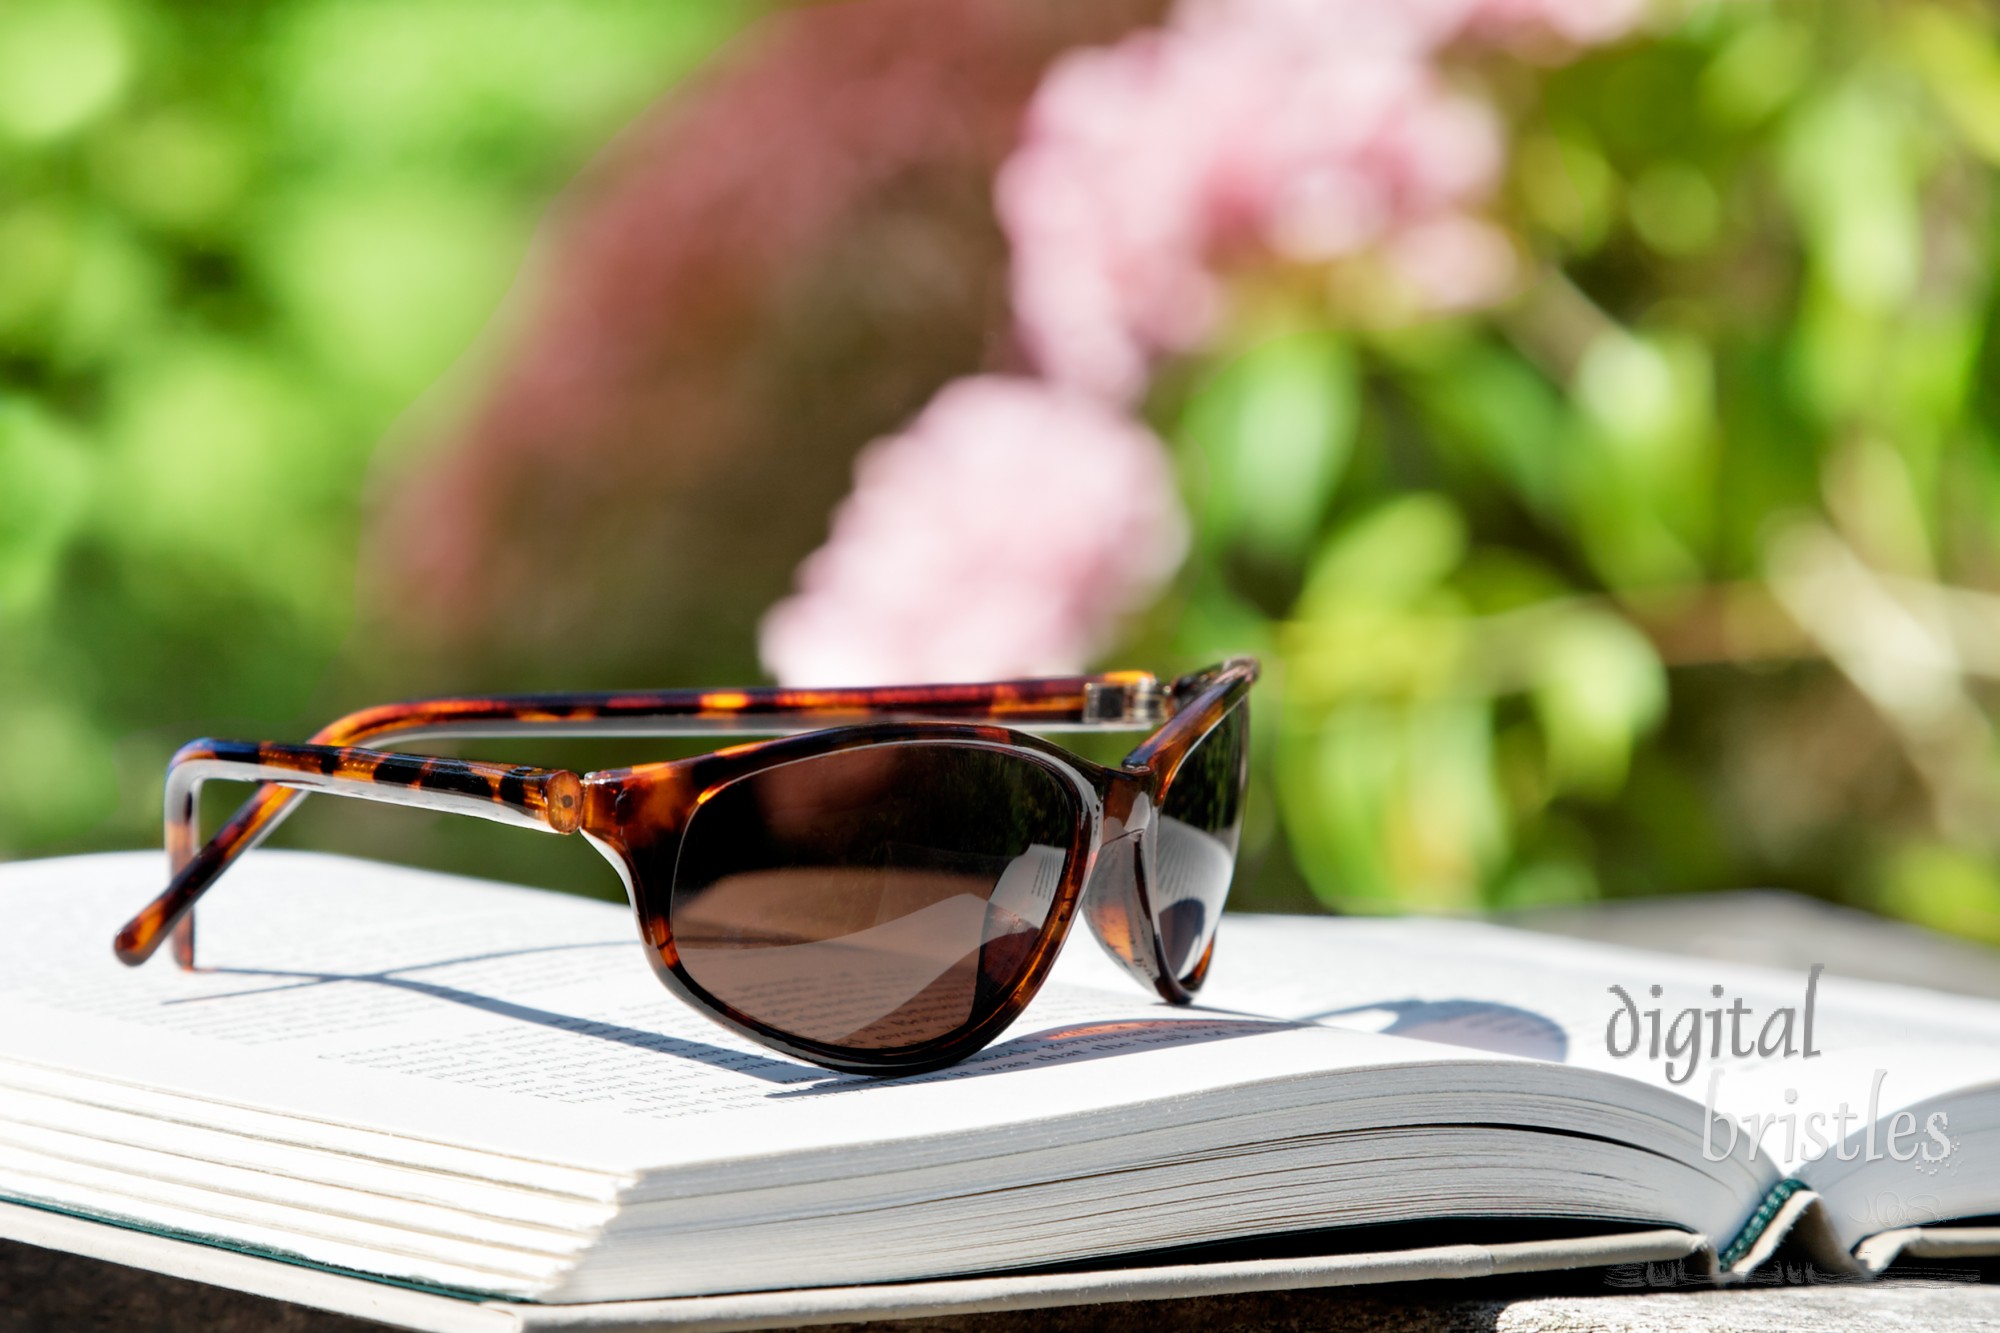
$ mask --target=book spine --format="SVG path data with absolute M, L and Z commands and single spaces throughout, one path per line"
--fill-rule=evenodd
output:
M 1794 1178 L 1785 1178 L 1772 1188 L 1735 1237 L 1718 1255 L 1719 1266 L 1725 1270 L 1731 1269 L 1746 1256 L 1792 1196 L 1805 1187 L 1804 1183 Z

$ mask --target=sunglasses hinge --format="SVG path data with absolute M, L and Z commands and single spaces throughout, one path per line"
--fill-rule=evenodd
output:
M 1091 682 L 1087 685 L 1081 721 L 1088 724 L 1131 726 L 1135 728 L 1157 726 L 1166 718 L 1165 697 L 1157 681 L 1149 677 L 1137 680 Z

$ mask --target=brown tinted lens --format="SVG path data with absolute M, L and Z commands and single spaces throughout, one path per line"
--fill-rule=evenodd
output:
M 1221 913 L 1234 870 L 1247 782 L 1247 705 L 1238 704 L 1185 757 L 1169 785 L 1155 828 L 1155 882 L 1148 885 L 1155 922 L 1170 972 L 1183 981 L 1197 968 L 1208 948 Z
M 687 827 L 671 892 L 670 923 L 685 972 L 699 987 L 760 1025 L 812 1042 L 858 1050 L 888 1050 L 935 1041 L 985 1018 L 1018 984 L 1050 914 L 1078 826 L 1077 797 L 1054 772 L 1015 753 L 959 744 L 917 743 L 849 750 L 785 764 L 729 783 L 700 805 Z

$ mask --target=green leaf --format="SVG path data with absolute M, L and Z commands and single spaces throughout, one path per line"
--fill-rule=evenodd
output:
M 1938 930 L 2000 945 L 2000 878 L 1989 857 L 1941 843 L 1913 843 L 1896 850 L 1883 866 L 1877 884 L 1874 906 L 1880 911 Z
M 2000 164 L 2000 49 L 1996 44 L 1989 12 L 1983 24 L 1970 13 L 1930 4 L 1909 4 L 1899 7 L 1897 37 L 1924 79 L 1928 91 L 1939 100 L 1967 145 L 1992 164 Z
M 148 223 L 172 231 L 202 235 L 226 232 L 232 211 L 240 206 L 251 172 L 250 148 L 238 127 L 199 106 L 163 109 L 118 125 L 100 137 L 92 157 L 93 177 L 106 196 Z
M 387 402 L 399 404 L 430 383 L 457 357 L 493 312 L 526 246 L 524 222 L 502 199 L 473 187 L 406 178 L 304 190 L 290 199 L 261 243 L 264 270 L 309 344 L 326 364 Z
M 1403 339 L 1393 350 L 1401 354 L 1399 383 L 1413 398 L 1439 449 L 1469 454 L 1481 471 L 1493 474 L 1539 518 L 1558 524 L 1562 521 L 1562 440 L 1570 415 L 1553 385 L 1514 351 L 1487 338 L 1435 339 L 1429 354 L 1410 355 L 1415 340 Z M 1484 476 L 1471 479 L 1468 489 L 1483 490 Z
M 1308 332 L 1270 340 L 1228 364 L 1193 395 L 1179 433 L 1198 458 L 1200 474 L 1206 484 L 1200 506 L 1204 534 L 1212 546 L 1238 545 L 1260 558 L 1289 562 L 1299 560 L 1309 545 L 1352 449 L 1359 395 L 1357 371 L 1348 344 L 1335 335 Z
M 43 199 L 0 212 L 0 330 L 14 344 L 39 342 L 67 290 L 77 249 L 76 219 L 57 205 Z
M 476 0 L 412 0 L 388 5 L 365 0 L 316 0 L 287 6 L 275 24 L 268 55 L 281 96 L 277 113 L 288 137 L 309 146 L 315 157 L 404 164 L 442 160 L 472 161 L 490 169 L 495 157 L 512 163 L 588 151 L 742 22 L 750 6 L 735 0 L 704 0 L 698 4 L 659 4 L 641 0 L 594 0 L 589 5 L 552 0 L 513 0 L 499 7 Z
M 1515 168 L 1524 200 L 1534 219 L 1585 252 L 1594 251 L 1604 238 L 1612 219 L 1615 177 L 1595 144 L 1581 132 L 1566 132 L 1529 135 L 1517 150 Z
M 1701 108 L 1711 121 L 1728 131 L 1742 131 L 1765 121 L 1803 89 L 1812 73 L 1813 42 L 1810 28 L 1773 10 L 1764 10 L 1713 58 L 1702 74 L 1698 95 Z
M 1467 542 L 1465 521 L 1450 500 L 1440 495 L 1414 494 L 1389 500 L 1332 533 L 1314 557 L 1294 618 L 1309 621 L 1355 608 L 1404 605 L 1437 587 L 1464 559 Z
M 113 411 L 100 522 L 105 539 L 135 564 L 192 558 L 220 567 L 240 587 L 289 606 L 316 623 L 340 623 L 351 605 L 353 591 L 341 574 L 350 558 L 346 526 L 361 458 L 330 447 L 331 414 L 302 394 L 287 365 L 235 342 L 185 339 L 149 358 L 121 381 L 121 396 Z
M 1703 250 L 1715 239 L 1720 217 L 1720 202 L 1713 185 L 1703 173 L 1686 163 L 1668 162 L 1649 166 L 1633 181 L 1627 200 L 1635 231 L 1654 249 L 1668 256 L 1686 256 Z
M 76 701 L 10 692 L 9 705 L 0 711 L 0 753 L 21 764 L 42 763 L 61 780 L 17 782 L 7 801 L 0 804 L 0 855 L 15 855 L 61 838 L 74 837 L 102 821 L 117 806 L 118 792 L 115 748 Z
M 23 401 L 0 399 L 0 639 L 19 635 L 26 620 L 41 610 L 54 592 L 62 554 L 85 514 L 93 481 L 92 460 L 76 434 Z
M 1280 742 L 1281 814 L 1300 866 L 1318 898 L 1348 911 L 1395 907 L 1464 911 L 1480 906 L 1483 882 L 1504 859 L 1509 839 L 1504 806 L 1493 777 L 1490 710 L 1482 700 L 1443 697 L 1415 707 L 1360 703 L 1334 710 L 1317 725 L 1289 731 Z
M 1923 223 L 1917 195 L 1920 159 L 1903 103 L 1877 84 L 1855 80 L 1818 94 L 1795 114 L 1784 141 L 1784 181 L 1801 221 L 1814 269 L 1840 300 L 1860 310 L 1880 311 L 1902 304 L 1914 289 L 1923 263 Z
M 0 134 L 29 142 L 52 140 L 75 132 L 111 108 L 127 88 L 133 61 L 128 38 L 116 7 L 91 0 L 13 0 L 0 8 Z
M 1547 742 L 1549 771 L 1559 789 L 1600 796 L 1610 795 L 1623 783 L 1634 747 L 1664 716 L 1668 695 L 1664 668 L 1650 642 L 1620 617 L 1578 611 L 1554 621 L 1539 641 L 1531 701 Z
M 1611 328 L 1601 332 L 1586 348 L 1574 373 L 1571 395 L 1579 410 L 1564 457 L 1569 508 L 1594 564 L 1612 586 L 1627 588 L 1693 582 L 1702 576 L 1701 552 L 1711 539 L 1713 522 L 1711 479 L 1714 466 L 1711 372 L 1708 349 L 1686 336 L 1646 336 Z

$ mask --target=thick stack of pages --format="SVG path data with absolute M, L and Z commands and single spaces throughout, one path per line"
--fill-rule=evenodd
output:
M 1231 917 L 1201 1007 L 1172 1010 L 1131 987 L 1078 930 L 1048 990 L 1001 1041 L 961 1067 L 897 1081 L 845 1077 L 776 1056 L 717 1029 L 653 981 L 624 907 L 336 858 L 260 851 L 202 908 L 203 971 L 119 967 L 107 942 L 126 912 L 160 886 L 159 855 L 113 855 L 0 866 L 0 1196 L 42 1207 L 445 1291 L 567 1303 L 879 1281 L 1008 1269 L 1327 1228 L 1445 1219 L 1546 1219 L 1675 1226 L 1705 1237 L 1725 1263 L 1744 1263 L 1791 1196 L 1816 1197 L 1823 1240 L 1847 1251 L 1885 1229 L 2000 1211 L 2000 1006 L 1822 976 L 1814 996 L 1813 1056 L 1731 1056 L 1729 1004 L 1764 1017 L 1805 1005 L 1805 978 L 1555 941 L 1473 924 Z M 1848 1161 L 1783 1127 L 1846 1101 Z M 1669 1061 L 1677 1015 L 1696 1008 L 1700 1069 Z M 1662 1059 L 1643 1029 L 1623 1059 L 1625 1007 L 1614 986 L 1633 997 L 1632 1021 L 1660 1010 Z M 1761 1144 L 1706 1115 L 1709 1093 L 1727 1115 L 1772 1114 Z M 1892 1136 L 1929 1151 L 1868 1160 L 1861 1143 Z

